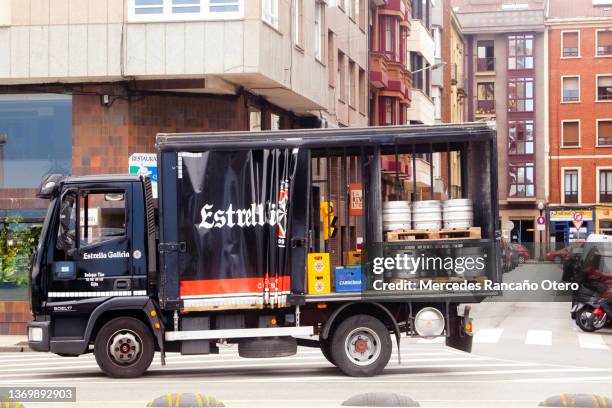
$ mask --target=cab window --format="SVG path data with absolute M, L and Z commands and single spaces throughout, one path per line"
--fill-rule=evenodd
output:
M 99 192 L 87 192 L 81 193 L 79 200 L 80 216 L 80 247 L 100 244 L 119 237 L 123 237 L 127 235 L 126 224 L 127 226 L 126 213 L 126 201 L 124 191 L 109 191 Z

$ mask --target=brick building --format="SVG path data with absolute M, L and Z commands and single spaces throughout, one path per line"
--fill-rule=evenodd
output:
M 549 146 L 549 187 L 550 191 L 549 218 L 549 236 L 551 241 L 563 244 L 581 238 L 592 232 L 612 234 L 612 175 L 612 90 L 612 0 L 591 0 L 578 2 L 567 0 L 550 1 L 546 22 L 548 38 L 548 63 L 549 83 L 548 87 L 550 139 Z M 571 212 L 581 211 L 585 220 L 579 232 L 571 221 Z
M 537 255 L 538 246 L 529 245 L 544 240 L 544 235 L 535 232 L 535 220 L 546 202 L 547 172 L 546 150 L 548 125 L 546 119 L 546 47 L 544 23 L 546 2 L 542 0 L 527 0 L 519 2 L 507 0 L 453 0 L 453 5 L 464 33 L 467 49 L 467 68 L 468 120 L 495 121 L 497 127 L 499 172 L 498 181 L 500 212 L 500 227 L 506 239 L 527 244 L 533 249 L 532 257 Z
M 156 132 L 277 129 L 367 125 L 368 83 L 367 21 L 369 8 L 365 0 L 312 1 L 308 0 L 231 0 L 191 2 L 158 0 L 0 0 L 0 217 L 6 226 L 8 216 L 20 223 L 9 228 L 30 228 L 41 221 L 47 204 L 33 197 L 42 176 L 52 172 L 78 174 L 127 172 L 129 155 L 135 152 L 153 152 Z M 26 302 L 0 303 L 0 333 L 21 331 L 27 310 Z M 8 290 L 0 287 L 0 300 L 26 298 L 25 289 Z

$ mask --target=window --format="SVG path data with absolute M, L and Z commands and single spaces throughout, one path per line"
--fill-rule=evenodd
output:
M 354 62 L 349 60 L 348 70 L 349 69 L 348 75 L 349 79 L 348 90 L 348 100 L 349 104 L 351 107 L 355 107 L 355 64 Z
M 508 153 L 513 155 L 534 154 L 534 124 L 533 120 L 528 120 L 524 121 L 508 121 Z
M 390 97 L 381 97 L 380 103 L 382 110 L 382 118 L 381 123 L 386 126 L 393 125 L 395 118 L 395 107 L 394 98 Z
M 477 41 L 477 71 L 482 72 L 495 71 L 494 45 L 494 40 L 489 40 L 487 41 Z
M 338 69 L 339 91 L 339 99 L 342 103 L 346 101 L 346 70 L 344 66 L 345 64 L 345 59 L 344 54 L 340 51 L 338 51 L 338 66 L 337 71 Z
M 597 76 L 597 101 L 603 101 L 612 100 L 612 75 L 607 76 Z
M 269 24 L 275 28 L 278 28 L 278 0 L 262 0 L 262 20 Z
M 599 175 L 599 202 L 608 202 L 606 203 L 612 202 L 612 170 L 600 170 Z
M 578 76 L 573 76 L 571 77 L 562 77 L 562 92 L 563 90 L 562 102 L 576 102 L 580 100 L 580 96 L 579 83 L 580 81 Z
M 612 119 L 597 119 L 597 146 L 612 146 Z
M 58 230 L 58 237 L 56 248 L 64 253 L 64 259 L 69 259 L 73 257 L 72 250 L 88 246 L 97 245 L 113 240 L 125 240 L 127 233 L 126 199 L 124 190 L 109 190 L 105 191 L 83 191 L 78 194 L 78 200 L 76 191 L 67 193 L 63 196 L 60 208 L 60 224 Z
M 303 47 L 303 30 L 302 23 L 303 19 L 302 0 L 292 0 L 293 25 L 293 40 L 294 44 L 300 46 L 298 47 Z
M 43 176 L 53 173 L 71 174 L 72 170 L 72 97 L 66 95 L 44 94 L 29 94 L 8 94 L 0 95 L 0 188 L 20 189 L 25 188 L 37 188 Z
M 612 55 L 612 30 L 601 30 L 597 32 L 597 56 L 608 56 Z
M 482 115 L 495 114 L 495 86 L 494 82 L 486 82 L 482 83 L 477 83 L 477 103 L 476 114 Z
M 509 197 L 514 198 L 531 197 L 535 197 L 534 168 L 534 163 L 519 163 L 521 164 L 510 163 L 509 168 Z
M 360 28 L 365 31 L 366 25 L 366 6 L 368 2 L 367 0 L 355 0 L 355 10 L 356 16 L 355 18 L 358 23 Z
M 380 23 L 383 34 L 381 37 L 381 44 L 380 48 L 385 55 L 390 59 L 394 61 L 400 61 L 400 42 L 399 40 L 400 30 L 398 22 L 396 18 L 390 16 L 382 15 L 380 18 Z
M 570 121 L 562 121 L 562 128 L 561 126 L 562 134 L 562 147 L 580 147 L 580 122 L 576 120 Z
M 534 45 L 534 37 L 530 33 L 525 35 L 512 35 L 508 36 L 508 69 L 513 70 L 533 69 L 534 65 L 533 49 Z
M 336 55 L 334 43 L 334 34 L 332 30 L 328 30 L 328 36 L 327 40 L 328 44 L 327 48 L 328 62 L 327 60 L 328 77 L 328 81 L 329 85 L 333 87 L 335 84 L 335 76 L 334 78 L 335 70 L 334 58 Z
M 359 68 L 359 112 L 365 115 L 368 101 L 366 75 L 365 70 Z
M 508 81 L 508 112 L 533 112 L 534 108 L 534 104 L 533 97 L 534 93 L 533 88 L 533 78 L 510 78 Z
M 410 66 L 412 74 L 412 88 L 419 89 L 423 90 L 424 86 L 424 74 L 423 76 L 424 61 L 423 57 L 419 54 L 415 52 L 410 52 Z
M 573 203 L 578 203 L 579 175 L 578 170 L 574 169 L 569 170 L 564 170 L 564 203 L 572 204 Z
M 430 20 L 430 14 L 431 0 L 412 0 L 412 8 L 411 6 L 412 14 L 412 18 L 420 20 L 428 31 L 431 29 Z
M 244 0 L 129 0 L 128 20 L 132 22 L 159 21 L 211 20 L 230 19 L 240 19 L 244 17 Z
M 355 15 L 354 14 L 354 4 L 355 0 L 345 0 L 346 5 L 348 6 L 347 13 L 347 14 L 350 18 L 354 19 Z
M 101 243 L 126 236 L 126 228 L 125 191 L 106 191 L 104 192 L 86 192 L 81 194 L 79 200 L 79 206 L 81 215 L 79 225 L 79 246 L 82 247 Z
M 579 32 L 575 31 L 576 32 L 562 32 L 562 57 L 575 57 L 579 56 Z
M 324 4 L 316 0 L 315 5 L 315 18 L 314 25 L 315 23 L 314 32 L 314 48 L 315 58 L 320 61 L 323 61 L 323 20 L 323 16 Z

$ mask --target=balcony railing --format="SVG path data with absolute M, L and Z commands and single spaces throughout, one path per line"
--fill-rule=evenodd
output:
M 579 95 L 578 90 L 564 90 L 563 93 L 563 101 L 566 102 L 574 102 L 579 101 Z
M 483 58 L 477 58 L 477 72 L 485 72 L 494 71 L 495 69 L 495 58 L 491 57 L 487 57 Z
M 578 203 L 578 196 L 577 192 L 565 192 L 564 197 L 564 203 L 569 204 L 574 204 Z
M 598 46 L 597 49 L 597 55 L 600 56 L 605 56 L 612 55 L 612 45 L 609 45 L 605 46 Z
M 576 47 L 564 47 L 563 50 L 563 57 L 573 57 L 578 56 L 578 48 Z
M 612 146 L 612 136 L 604 136 L 600 135 L 598 138 L 598 146 Z
M 495 100 L 477 100 L 476 114 L 479 115 L 488 115 L 495 114 Z
M 600 197 L 599 201 L 605 203 L 612 203 L 612 192 L 608 191 L 600 191 Z

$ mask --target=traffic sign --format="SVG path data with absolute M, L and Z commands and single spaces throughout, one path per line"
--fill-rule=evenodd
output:
M 543 231 L 545 230 L 546 218 L 543 216 L 538 216 L 536 219 L 536 229 L 539 231 Z
M 580 229 L 583 223 L 583 217 L 582 213 L 578 212 L 574 212 L 572 216 L 574 225 L 577 230 L 581 230 Z

